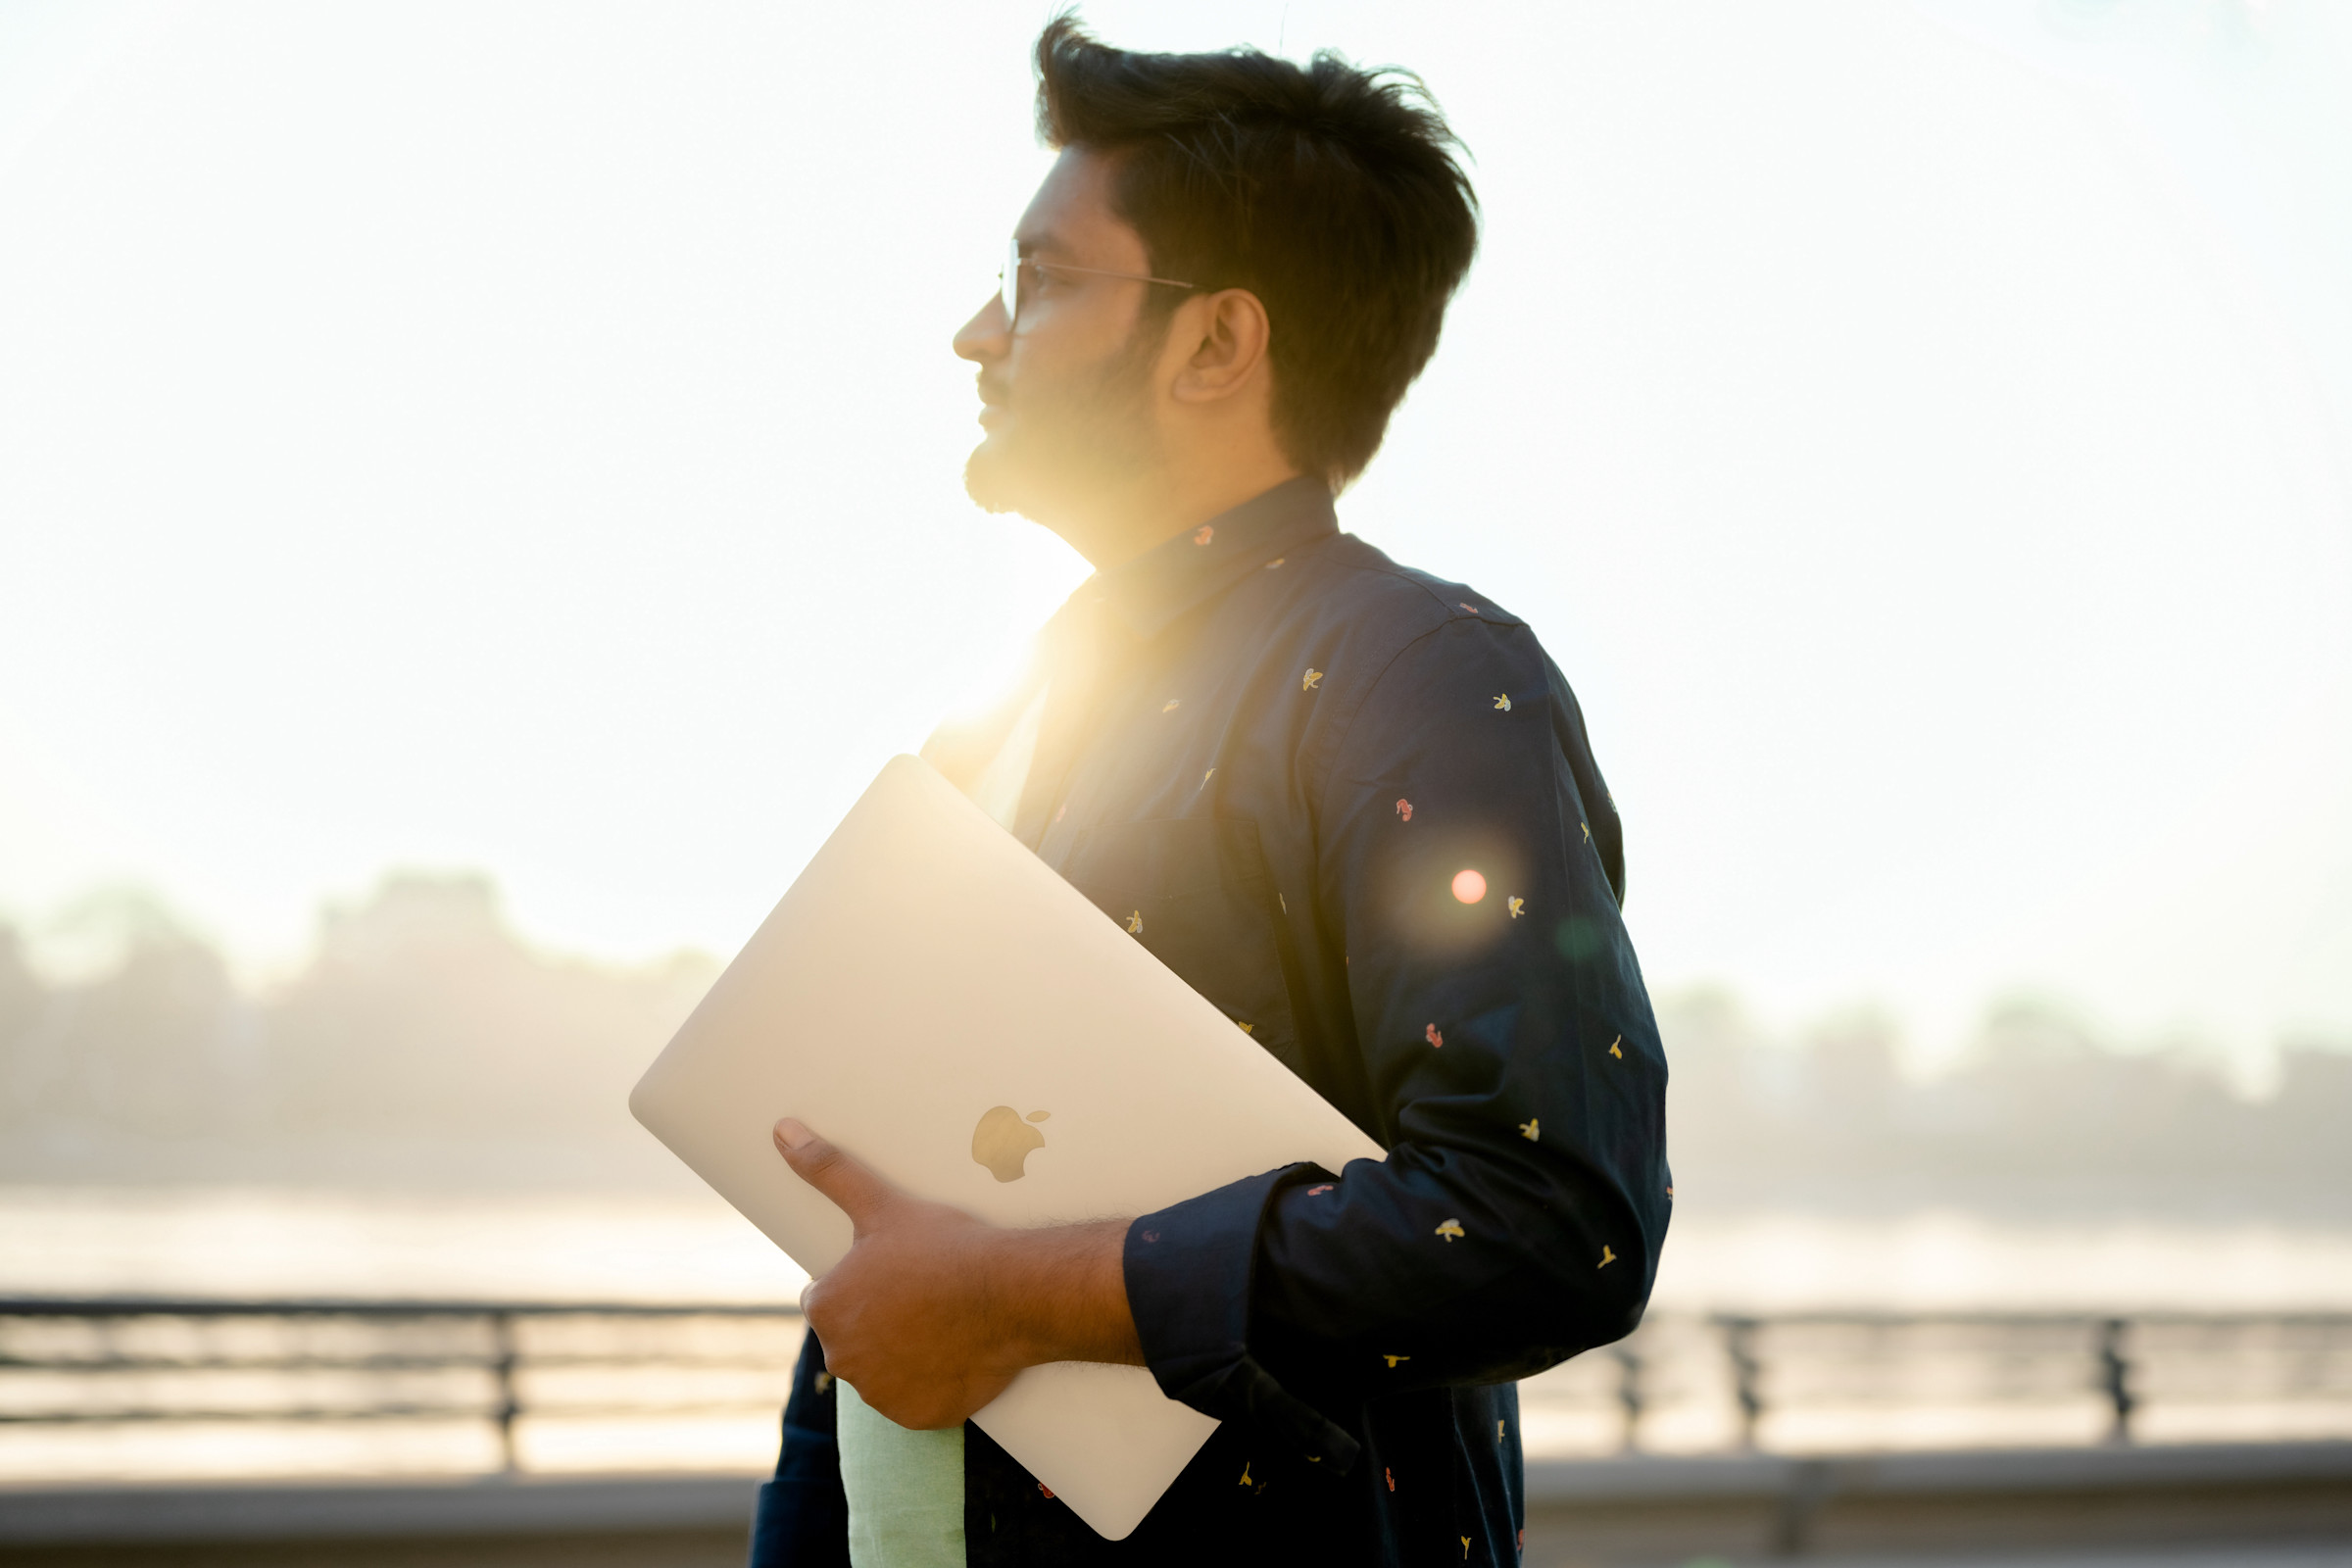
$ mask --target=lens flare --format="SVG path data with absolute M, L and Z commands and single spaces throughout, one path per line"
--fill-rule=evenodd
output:
M 1481 872 L 1473 868 L 1465 868 L 1454 875 L 1451 884 L 1452 895 L 1460 902 L 1466 905 L 1479 903 L 1486 895 L 1488 888 L 1486 879 Z

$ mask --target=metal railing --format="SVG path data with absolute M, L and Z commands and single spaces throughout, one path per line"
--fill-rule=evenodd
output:
M 667 1420 L 775 1412 L 784 1397 L 800 1330 L 798 1306 L 782 1305 L 0 1297 L 0 1429 L 159 1423 L 486 1422 L 506 1469 L 522 1468 L 517 1424 L 538 1419 Z M 1715 1448 L 1772 1447 L 1773 1422 L 1828 1408 L 2024 1407 L 2073 1401 L 2082 1442 L 2102 1422 L 2107 1444 L 2133 1443 L 2145 1412 L 2207 1398 L 2339 1417 L 2352 1436 L 2352 1313 L 2105 1314 L 1798 1312 L 1652 1319 L 1627 1341 L 1522 1386 L 1524 1408 L 1552 1398 L 1620 1429 L 1620 1450 L 1642 1449 L 1652 1427 L 1702 1404 L 1720 1412 Z
M 670 1418 L 779 1409 L 798 1341 L 799 1306 L 326 1299 L 237 1301 L 193 1298 L 0 1297 L 0 1425 L 428 1420 L 485 1421 L 494 1428 L 506 1470 L 519 1469 L 516 1423 L 527 1416 Z M 749 1375 L 770 1387 L 719 1397 L 582 1400 L 529 1399 L 528 1374 L 548 1371 L 691 1374 L 715 1370 Z M 223 1374 L 274 1381 L 281 1396 L 191 1402 L 152 1393 L 153 1382 L 190 1375 L 218 1383 Z M 661 1345 L 622 1343 L 564 1347 L 525 1345 L 525 1328 L 664 1324 Z M 769 1344 L 736 1334 L 731 1345 L 680 1344 L 677 1329 L 689 1324 L 770 1325 Z M 341 1397 L 320 1397 L 322 1377 Z M 28 1379 L 39 1380 L 27 1397 L 18 1392 Z
M 1719 1314 L 1703 1321 L 1719 1342 L 1740 1449 L 1758 1449 L 1767 1419 L 1778 1412 L 1838 1403 L 1887 1406 L 1945 1398 L 1995 1406 L 2089 1396 L 2103 1408 L 2106 1444 L 2130 1445 L 2152 1391 L 2167 1406 L 2227 1401 L 2244 1407 L 2334 1406 L 2352 1423 L 2352 1312 L 2094 1313 L 1799 1311 L 1774 1314 Z M 1649 1403 L 1642 1333 L 1614 1348 L 1625 1450 L 1639 1447 L 1643 1414 Z

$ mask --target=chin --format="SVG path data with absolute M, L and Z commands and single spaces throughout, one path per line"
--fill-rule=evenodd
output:
M 1027 514 L 1022 486 L 1018 481 L 1017 466 L 1007 461 L 1004 453 L 998 449 L 994 438 L 984 440 L 967 458 L 964 472 L 964 484 L 968 498 L 985 512 L 994 514 Z

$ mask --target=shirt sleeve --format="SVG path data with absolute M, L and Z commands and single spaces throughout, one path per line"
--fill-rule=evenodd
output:
M 1210 1414 L 1293 1432 L 1307 1451 L 1354 1448 L 1333 1423 L 1382 1394 L 1523 1378 L 1632 1330 L 1649 1296 L 1672 1193 L 1664 1155 L 1665 1057 L 1618 906 L 1622 877 L 1615 812 L 1591 756 L 1574 697 L 1524 626 L 1455 620 L 1412 643 L 1377 680 L 1345 731 L 1322 787 L 1316 838 L 1321 920 L 1344 945 L 1352 1026 L 1391 1152 L 1333 1175 L 1302 1165 L 1235 1184 L 1135 1221 L 1126 1240 L 1126 1278 L 1142 1344 L 1164 1392 Z

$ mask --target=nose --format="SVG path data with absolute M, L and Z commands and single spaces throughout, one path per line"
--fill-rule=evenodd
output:
M 992 293 L 985 304 L 957 330 L 952 341 L 953 351 L 957 357 L 976 364 L 985 364 L 1003 355 L 1008 346 L 1010 327 L 1004 311 L 1002 295 Z

